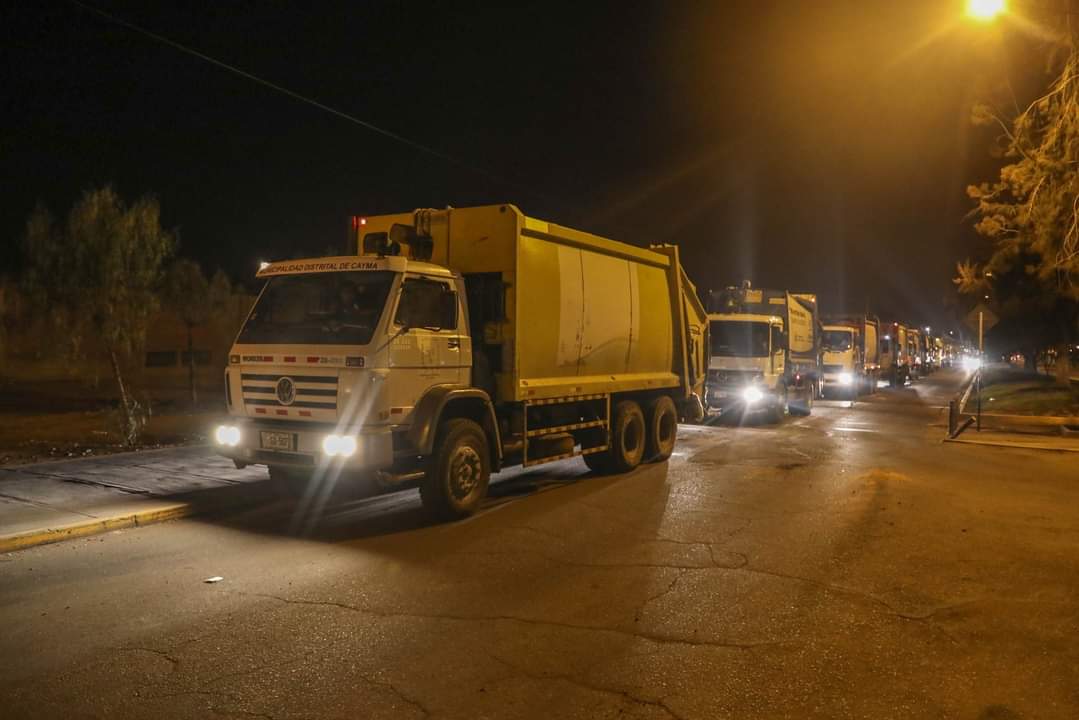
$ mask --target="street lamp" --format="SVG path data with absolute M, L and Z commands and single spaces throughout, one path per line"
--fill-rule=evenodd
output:
M 1006 4 L 1005 0 L 968 0 L 966 8 L 967 13 L 971 18 L 983 22 L 990 22 L 1006 10 Z

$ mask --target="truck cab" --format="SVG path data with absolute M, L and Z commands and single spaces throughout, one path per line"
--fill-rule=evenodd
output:
M 258 276 L 267 280 L 232 349 L 225 378 L 228 410 L 237 422 L 225 431 L 237 441 L 222 444 L 224 453 L 239 463 L 271 462 L 279 468 L 315 469 L 323 458 L 332 458 L 336 467 L 347 470 L 382 469 L 394 464 L 394 429 L 409 425 L 421 391 L 434 384 L 469 383 L 472 361 L 471 342 L 462 276 L 445 268 L 400 257 L 371 258 L 331 257 L 274 263 L 262 269 Z
M 893 387 L 902 387 L 910 377 L 907 326 L 898 322 L 883 325 L 886 332 L 881 338 L 880 365 L 880 374 Z
M 835 324 L 824 324 L 822 336 L 823 370 L 824 390 L 826 394 L 831 393 L 851 399 L 856 397 L 862 384 L 865 372 L 859 329 L 849 325 Z
M 737 407 L 745 412 L 764 411 L 774 416 L 782 416 L 787 407 L 786 370 L 786 340 L 782 317 L 764 315 L 733 313 L 731 314 L 709 314 L 709 332 L 711 343 L 709 366 L 707 400 L 709 408 L 722 411 Z

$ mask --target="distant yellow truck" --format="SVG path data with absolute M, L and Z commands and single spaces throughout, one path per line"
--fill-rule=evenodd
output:
M 626 471 L 643 461 L 664 461 L 673 451 L 679 418 L 700 419 L 707 363 L 708 323 L 705 310 L 681 266 L 676 246 L 636 247 L 528 217 L 509 204 L 352 218 L 358 254 L 352 256 L 285 261 L 266 265 L 257 276 L 268 280 L 233 346 L 226 375 L 227 401 L 232 420 L 215 431 L 219 450 L 240 465 L 263 464 L 287 483 L 308 489 L 348 471 L 374 471 L 387 485 L 418 483 L 425 506 L 442 518 L 470 515 L 486 493 L 490 474 L 512 464 L 529 466 L 580 455 L 595 472 Z

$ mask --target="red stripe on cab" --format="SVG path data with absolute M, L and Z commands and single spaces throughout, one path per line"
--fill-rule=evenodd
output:
M 311 411 L 301 410 L 299 411 L 298 412 L 299 416 L 306 417 L 310 417 L 311 415 Z
M 278 409 L 277 411 L 276 409 L 276 414 L 280 416 L 284 416 L 288 414 L 287 410 Z
M 265 414 L 266 412 L 267 411 L 263 408 L 255 408 L 255 413 L 258 414 Z
M 284 356 L 283 361 L 287 363 L 292 363 L 296 362 L 296 357 L 294 356 Z

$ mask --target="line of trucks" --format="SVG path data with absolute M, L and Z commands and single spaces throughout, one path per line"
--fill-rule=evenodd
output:
M 372 474 L 385 487 L 418 486 L 425 509 L 442 519 L 471 515 L 485 496 L 491 474 L 512 466 L 528 467 L 578 456 L 596 473 L 626 472 L 641 463 L 665 461 L 673 452 L 679 422 L 700 422 L 727 411 L 810 414 L 814 401 L 835 390 L 850 397 L 875 390 L 881 378 L 902 384 L 940 361 L 917 328 L 895 323 L 888 327 L 869 314 L 821 317 L 813 294 L 739 287 L 708 293 L 707 308 L 681 265 L 676 245 L 637 247 L 526 216 L 511 204 L 352 218 L 352 254 L 262 264 L 257 276 L 266 281 L 231 349 L 224 376 L 229 419 L 214 432 L 218 450 L 239 466 L 268 465 L 270 476 L 298 492 L 313 493 L 352 473 Z

